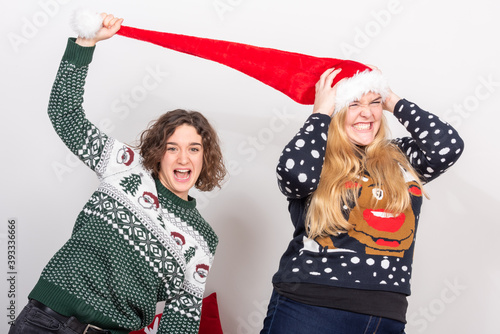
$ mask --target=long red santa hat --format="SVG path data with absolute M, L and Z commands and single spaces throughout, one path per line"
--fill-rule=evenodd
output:
M 285 94 L 298 103 L 307 105 L 314 104 L 315 90 L 315 85 L 323 72 L 330 68 L 343 69 L 335 78 L 333 85 L 345 78 L 337 87 L 335 112 L 339 110 L 369 91 L 379 93 L 384 100 L 389 90 L 386 80 L 381 73 L 361 63 L 349 60 L 320 57 L 239 43 L 225 41 L 135 28 L 122 25 L 117 34 L 127 37 L 152 43 L 173 50 L 217 62 L 237 70 L 264 83 Z M 102 25 L 102 17 L 97 13 L 81 10 L 76 12 L 73 21 L 73 27 L 80 37 L 92 38 Z

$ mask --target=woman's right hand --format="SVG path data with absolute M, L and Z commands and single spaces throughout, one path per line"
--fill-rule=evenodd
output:
M 99 41 L 111 38 L 121 27 L 122 21 L 123 23 L 123 18 L 117 18 L 110 14 L 102 13 L 99 15 L 103 18 L 102 27 L 98 31 L 93 38 L 90 39 L 81 37 L 79 36 L 76 41 L 76 43 L 82 46 L 93 46 Z
M 326 114 L 332 116 L 335 109 L 336 89 L 337 84 L 332 87 L 333 82 L 336 76 L 341 70 L 341 69 L 330 68 L 323 73 L 318 81 L 315 86 L 315 100 L 313 109 L 313 113 L 319 113 Z

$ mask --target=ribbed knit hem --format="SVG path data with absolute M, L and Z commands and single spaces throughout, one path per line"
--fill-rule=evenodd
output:
M 76 38 L 69 38 L 68 40 L 66 49 L 62 59 L 63 61 L 67 61 L 73 64 L 78 67 L 89 65 L 91 63 L 93 55 L 95 48 L 95 46 L 90 47 L 86 47 L 76 44 Z
M 77 298 L 61 288 L 41 278 L 29 295 L 28 298 L 37 300 L 57 312 L 65 316 L 75 316 L 81 323 L 89 323 L 111 331 L 114 334 L 127 334 L 132 330 L 124 329 L 116 329 L 116 323 L 98 311 L 86 304 L 84 300 Z

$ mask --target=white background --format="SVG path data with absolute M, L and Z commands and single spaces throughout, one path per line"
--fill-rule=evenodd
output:
M 6 254 L 7 219 L 17 218 L 16 300 L 18 309 L 23 306 L 43 267 L 69 236 L 76 216 L 97 185 L 96 176 L 70 155 L 51 127 L 46 112 L 50 90 L 68 37 L 73 35 L 69 22 L 74 9 L 82 6 L 123 16 L 128 26 L 232 41 L 325 57 L 348 58 L 378 66 L 388 78 L 395 92 L 447 120 L 459 131 L 466 143 L 464 155 L 450 171 L 426 187 L 432 198 L 424 203 L 414 262 L 413 293 L 409 300 L 407 333 L 491 333 L 497 331 L 500 290 L 500 270 L 498 255 L 500 194 L 497 176 L 500 91 L 499 2 L 492 0 L 461 1 L 397 0 L 328 1 L 264 0 L 114 0 L 98 1 L 26 0 L 6 3 L 1 13 L 1 146 L 0 235 L 2 254 Z M 311 106 L 299 105 L 274 89 L 225 66 L 123 37 L 117 36 L 98 45 L 86 85 L 85 106 L 88 117 L 114 137 L 132 144 L 149 122 L 167 110 L 182 108 L 198 110 L 206 114 L 220 134 L 224 153 L 231 175 L 222 191 L 209 194 L 192 193 L 198 199 L 200 210 L 219 235 L 220 242 L 208 282 L 206 293 L 217 292 L 223 329 L 226 334 L 258 334 L 271 291 L 271 279 L 292 232 L 285 199 L 278 190 L 275 178 L 275 166 L 281 150 L 311 112 Z M 6 256 L 1 256 L 0 297 L 0 332 L 7 333 L 9 290 Z M 405 135 L 402 126 L 391 121 L 394 136 Z

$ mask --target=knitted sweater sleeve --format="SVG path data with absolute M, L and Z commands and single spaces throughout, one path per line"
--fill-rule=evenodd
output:
M 405 153 L 414 169 L 418 172 L 426 183 L 431 181 L 443 173 L 456 162 L 463 152 L 464 146 L 464 142 L 454 128 L 447 123 L 439 119 L 439 117 L 431 113 L 420 108 L 415 104 L 402 98 L 395 106 L 394 115 L 398 120 L 409 132 L 411 137 L 396 138 L 395 142 L 401 150 Z
M 67 43 L 67 47 L 64 54 L 51 92 L 48 109 L 48 114 L 55 130 L 66 146 L 88 166 L 94 170 L 99 162 L 102 151 L 107 140 L 107 136 L 99 131 L 86 117 L 82 106 L 83 102 L 84 86 L 89 64 L 90 64 L 95 47 L 82 47 L 75 43 L 75 39 L 70 38 Z
M 454 128 L 431 113 L 421 109 L 415 104 L 403 99 L 396 104 L 394 115 L 406 128 L 412 136 L 395 139 L 394 141 L 406 156 L 414 168 L 423 178 L 423 182 L 429 182 L 443 173 L 459 159 L 464 147 L 464 143 Z M 292 140 L 284 148 L 278 162 L 277 171 L 278 186 L 282 193 L 290 199 L 305 198 L 317 189 L 324 161 L 330 117 L 322 114 L 312 114 Z
M 277 170 L 278 185 L 282 193 L 290 199 L 296 199 L 306 197 L 316 190 L 320 177 L 325 155 L 328 131 L 328 129 L 331 119 L 328 115 L 320 114 L 312 114 L 308 118 L 303 126 L 290 142 L 286 145 L 279 159 Z

